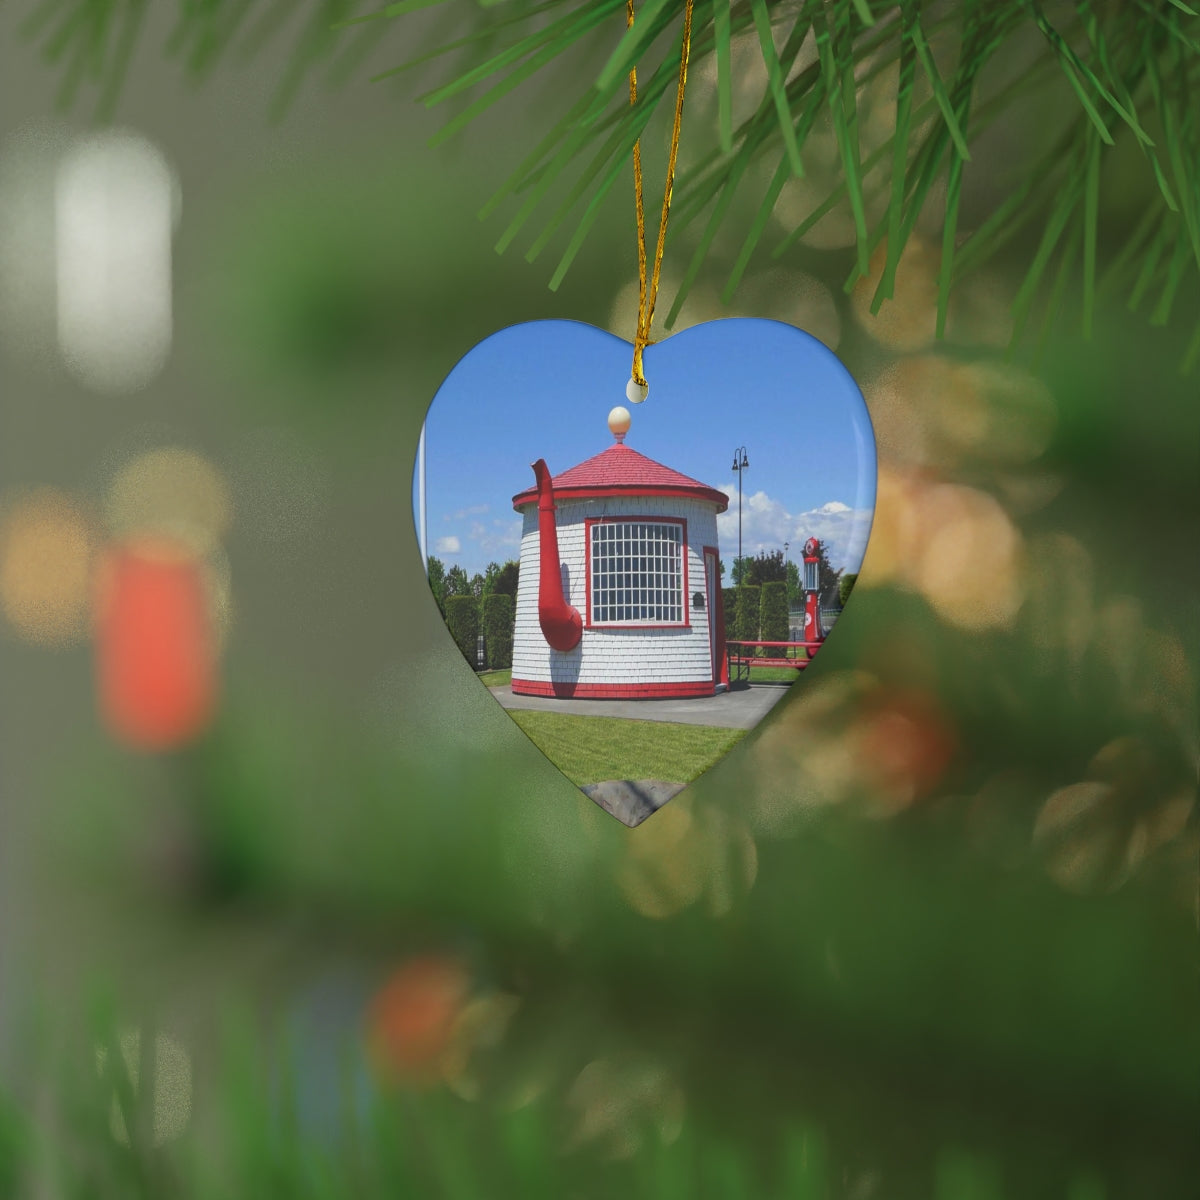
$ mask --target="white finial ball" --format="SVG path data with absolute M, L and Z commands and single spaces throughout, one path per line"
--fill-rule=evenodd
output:
M 648 394 L 648 384 L 644 383 L 639 384 L 631 377 L 626 386 L 626 394 L 627 398 L 631 403 L 638 404 L 644 402 Z
M 631 424 L 631 416 L 628 410 L 623 407 L 619 406 L 613 408 L 608 417 L 608 427 L 615 437 L 622 438 L 628 431 Z

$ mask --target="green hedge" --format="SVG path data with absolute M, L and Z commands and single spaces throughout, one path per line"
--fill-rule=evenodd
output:
M 737 627 L 737 597 L 738 589 L 734 587 L 724 587 L 722 591 L 722 601 L 724 624 L 724 631 L 726 638 L 736 637 Z
M 839 580 L 838 587 L 838 602 L 840 606 L 844 607 L 853 588 L 857 579 L 857 573 L 843 575 Z
M 472 669 L 477 668 L 477 645 L 479 630 L 479 604 L 473 595 L 456 595 L 446 598 L 446 622 L 452 637 Z
M 757 585 L 744 585 L 738 589 L 736 632 L 735 637 L 739 639 L 758 640 L 759 634 L 760 598 L 761 588 Z
M 760 627 L 762 640 L 771 641 L 788 641 L 789 621 L 787 582 L 769 582 L 762 586 L 760 609 Z M 773 656 L 779 651 L 771 651 L 768 656 Z
M 483 628 L 487 666 L 491 670 L 509 669 L 512 664 L 514 608 L 512 596 L 501 593 L 493 593 L 484 597 L 482 609 Z

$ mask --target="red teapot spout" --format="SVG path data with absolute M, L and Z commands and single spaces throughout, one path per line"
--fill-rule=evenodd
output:
M 579 611 L 567 603 L 563 591 L 557 534 L 555 502 L 551 474 L 544 460 L 540 459 L 532 465 L 537 483 L 540 559 L 538 606 L 539 624 L 547 642 L 554 650 L 569 651 L 581 641 L 583 623 Z

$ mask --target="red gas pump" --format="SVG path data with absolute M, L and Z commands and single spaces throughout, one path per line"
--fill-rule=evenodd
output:
M 805 593 L 804 628 L 803 638 L 807 642 L 819 642 L 824 640 L 825 634 L 821 620 L 819 598 L 819 567 L 820 541 L 814 537 L 810 537 L 803 546 L 804 564 L 803 586 Z

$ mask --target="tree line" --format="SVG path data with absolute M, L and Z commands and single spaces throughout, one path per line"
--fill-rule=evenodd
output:
M 478 636 L 483 633 L 485 666 L 491 671 L 511 668 L 516 596 L 519 578 L 519 562 L 511 560 L 504 563 L 490 562 L 482 573 L 469 577 L 464 568 L 456 564 L 448 566 L 435 556 L 430 556 L 427 563 L 429 585 L 439 609 L 457 646 L 474 669 L 478 665 Z
M 456 564 L 448 565 L 435 556 L 428 556 L 427 573 L 430 588 L 440 611 L 445 618 L 447 600 L 456 596 L 470 596 L 480 603 L 488 594 L 506 594 L 515 601 L 519 576 L 519 561 L 509 560 L 504 563 L 490 562 L 482 573 L 469 577 L 464 568 Z
M 761 551 L 754 557 L 745 556 L 733 558 L 732 583 L 734 588 L 749 586 L 759 588 L 772 583 L 787 583 L 786 597 L 788 609 L 799 607 L 804 602 L 799 564 L 790 558 L 785 561 L 783 550 Z M 818 589 L 821 607 L 830 608 L 843 605 L 856 578 L 856 574 L 845 574 L 842 569 L 835 570 L 829 561 L 825 544 L 822 540 L 818 545 Z M 724 578 L 725 567 L 722 561 L 721 573 Z

